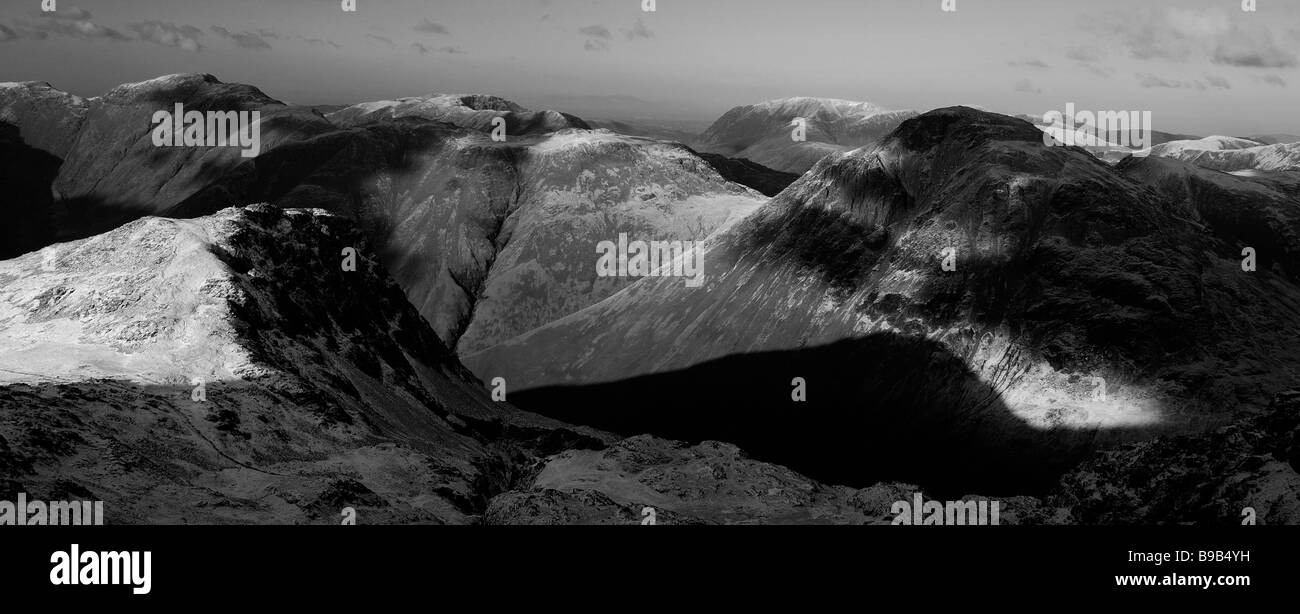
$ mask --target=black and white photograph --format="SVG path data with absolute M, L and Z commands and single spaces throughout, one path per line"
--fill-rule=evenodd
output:
M 143 599 L 166 590 L 163 549 L 177 540 L 312 541 L 339 534 L 372 552 L 446 538 L 471 551 L 560 524 L 583 550 L 612 553 L 621 538 L 709 547 L 711 539 L 924 543 L 961 551 L 950 539 L 1005 540 L 1028 569 L 1057 536 L 1094 544 L 1100 565 L 1076 581 L 1118 594 L 1249 595 L 1265 543 L 1291 557 L 1300 543 L 1300 397 L 1300 0 L 2 0 L 0 33 L 0 538 L 44 540 L 35 560 L 12 562 L 46 591 Z M 736 529 L 728 525 L 837 525 L 837 529 Z M 94 544 L 95 536 L 123 535 L 126 547 Z M 1150 548 L 1127 535 L 1164 536 Z

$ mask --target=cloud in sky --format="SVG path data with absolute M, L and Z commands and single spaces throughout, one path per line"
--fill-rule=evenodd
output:
M 33 30 L 38 33 L 34 38 L 45 38 L 49 36 L 69 37 L 84 40 L 98 40 L 129 41 L 130 37 L 115 29 L 97 24 L 91 21 L 85 20 L 54 18 L 46 18 L 33 26 Z
M 1041 60 L 1036 58 L 1030 58 L 1018 61 L 1008 62 L 1009 66 L 1020 68 L 1043 69 L 1048 69 L 1051 67 Z
M 609 29 L 603 25 L 593 25 L 580 28 L 579 32 L 589 37 L 605 39 L 611 39 L 612 35 Z
M 1218 39 L 1214 52 L 1214 59 L 1216 63 L 1235 66 L 1261 68 L 1290 68 L 1297 66 L 1297 58 L 1294 53 L 1276 44 L 1271 31 L 1262 26 L 1256 25 L 1249 28 L 1234 25 Z
M 459 48 L 454 46 L 447 46 L 436 48 L 430 48 L 420 43 L 412 43 L 410 46 L 423 56 L 432 53 L 439 53 L 451 55 L 462 55 L 466 53 Z
M 378 35 L 371 33 L 366 34 L 366 38 L 374 40 L 393 48 L 397 47 L 396 43 L 392 40 L 386 37 Z
M 1024 93 L 1041 94 L 1042 90 L 1034 84 L 1033 80 L 1027 79 L 1021 79 L 1014 85 L 1014 91 Z
M 652 38 L 655 36 L 654 32 L 649 29 L 639 17 L 634 26 L 628 30 L 623 30 L 623 32 L 629 40 L 634 40 L 639 38 L 646 39 Z
M 1232 89 L 1231 83 L 1228 79 L 1217 76 L 1207 75 L 1205 79 L 1207 84 L 1212 88 L 1223 89 Z
M 152 21 L 132 24 L 128 27 L 136 34 L 138 40 L 169 47 L 174 47 L 197 53 L 203 48 L 199 40 L 204 34 L 199 28 L 188 25 L 177 25 L 170 22 Z
M 1100 66 L 1090 63 L 1082 63 L 1082 62 L 1077 65 L 1079 68 L 1096 76 L 1104 78 L 1108 78 L 1114 75 L 1116 71 L 1114 69 Z
M 1090 63 L 1099 61 L 1104 58 L 1104 53 L 1096 47 L 1089 45 L 1078 45 L 1069 47 L 1066 51 L 1065 57 L 1079 62 Z
M 318 46 L 329 46 L 335 48 L 341 48 L 341 45 L 331 40 L 319 38 L 302 38 L 302 40 L 311 45 Z
M 241 48 L 267 50 L 271 49 L 271 45 L 260 35 L 256 33 L 246 31 L 237 33 L 220 26 L 214 26 L 209 29 L 214 33 L 235 43 L 235 45 Z
M 1191 81 L 1168 79 L 1149 73 L 1139 73 L 1135 75 L 1139 83 L 1140 87 L 1148 89 L 1162 88 L 1171 89 L 1187 89 L 1204 90 L 1208 87 L 1203 82 L 1195 80 Z
M 1188 9 L 1162 7 L 1133 11 L 1087 14 L 1082 17 L 1083 30 L 1098 37 L 1117 41 L 1134 59 L 1185 62 L 1204 57 L 1217 64 L 1244 67 L 1294 67 L 1297 63 L 1296 55 L 1278 44 L 1270 27 L 1257 23 L 1244 25 L 1233 22 L 1225 10 L 1200 11 Z
M 93 13 L 79 7 L 69 7 L 67 8 L 62 8 L 54 12 L 46 12 L 42 11 L 40 15 L 45 18 L 56 19 L 83 20 L 82 21 L 93 19 Z
M 434 22 L 427 18 L 423 18 L 414 28 L 415 31 L 440 35 L 446 35 L 450 34 L 449 29 L 442 24 Z

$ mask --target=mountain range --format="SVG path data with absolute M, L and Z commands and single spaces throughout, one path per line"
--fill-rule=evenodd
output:
M 843 101 L 797 98 L 732 109 L 692 143 L 555 111 L 533 111 L 494 96 L 441 94 L 328 108 L 295 106 L 208 75 L 171 75 L 80 98 L 39 83 L 0 84 L 0 178 L 7 224 L 0 253 L 0 486 L 49 498 L 98 498 L 122 523 L 335 523 L 341 507 L 355 507 L 368 522 L 633 524 L 651 507 L 661 523 L 890 523 L 890 503 L 915 495 L 1003 501 L 1006 524 L 1236 522 L 1241 506 L 1256 506 L 1268 523 L 1300 523 L 1295 383 L 1300 359 L 1300 182 L 1287 145 L 1224 137 L 1164 139 L 1147 157 L 1108 156 L 1090 148 L 1046 146 L 1036 122 L 960 106 L 919 113 Z M 254 159 L 224 147 L 154 147 L 151 113 L 179 103 L 188 109 L 260 112 L 263 146 Z M 699 288 L 672 277 L 600 277 L 596 245 L 622 235 L 649 241 L 695 241 L 705 272 Z M 794 118 L 807 119 L 807 141 L 791 139 Z
M 824 480 L 865 485 L 885 475 L 940 488 L 980 487 L 1023 493 L 1050 486 L 1063 470 L 1099 445 L 1158 434 L 1196 431 L 1232 420 L 1234 412 L 1262 408 L 1291 384 L 1300 366 L 1300 297 L 1294 257 L 1300 210 L 1293 184 L 1240 179 L 1155 156 L 1113 167 L 1079 148 L 1044 146 L 1039 129 L 1021 120 L 965 108 L 951 108 L 909 119 L 878 146 L 828 157 L 783 193 L 712 243 L 702 256 L 710 276 L 700 289 L 652 277 L 570 316 L 463 360 L 482 377 L 502 377 L 528 389 L 517 402 L 529 410 L 622 433 L 655 432 L 683 439 L 721 439 Z M 1259 270 L 1245 273 L 1241 254 L 1246 246 L 1259 253 Z M 807 402 L 791 400 L 796 377 L 807 384 Z M 625 399 L 617 413 L 603 408 L 610 398 Z

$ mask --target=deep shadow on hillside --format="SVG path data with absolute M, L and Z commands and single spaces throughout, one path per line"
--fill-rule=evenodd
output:
M 751 188 L 769 197 L 775 196 L 784 190 L 795 181 L 799 179 L 799 175 L 774 170 L 743 158 L 730 158 L 716 154 L 694 152 L 704 160 L 725 179 Z
M 50 243 L 54 232 L 51 218 L 53 203 L 50 187 L 62 162 L 57 156 L 30 146 L 21 137 L 17 128 L 11 124 L 0 121 L 0 204 L 0 211 L 5 221 L 0 233 L 0 260 L 7 259 L 44 247 Z
M 572 423 L 584 424 L 630 436 L 642 433 L 687 441 L 718 440 L 736 444 L 757 459 L 786 465 L 821 481 L 862 487 L 885 480 L 915 483 L 938 495 L 958 497 L 967 494 L 1038 494 L 1050 489 L 1058 477 L 1085 456 L 1098 433 L 1094 431 L 1039 431 L 1013 415 L 998 394 L 941 345 L 926 339 L 883 333 L 813 348 L 730 356 L 681 370 L 595 385 L 547 387 L 511 393 L 509 400 L 519 407 Z M 807 401 L 792 401 L 793 378 L 806 379 Z

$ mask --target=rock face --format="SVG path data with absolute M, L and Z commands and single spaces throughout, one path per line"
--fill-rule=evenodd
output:
M 365 249 L 365 241 L 347 221 L 318 210 L 284 210 L 260 204 L 187 221 L 146 218 L 95 238 L 59 245 L 0 264 L 0 480 L 5 495 L 20 492 L 56 500 L 69 497 L 102 499 L 111 523 L 337 522 L 342 507 L 357 507 L 362 522 L 470 523 L 482 511 L 491 495 L 507 490 L 528 459 L 576 446 L 603 446 L 601 434 L 555 423 L 488 400 L 486 389 L 464 370 Z M 343 270 L 341 252 L 347 246 L 360 250 L 354 271 Z
M 1205 435 L 1163 438 L 1103 453 L 1066 475 L 1052 504 L 1070 510 L 1073 522 L 1088 524 L 1120 524 L 1139 525 L 1166 524 L 1241 525 L 1246 508 L 1253 510 L 1257 524 L 1300 524 L 1300 390 L 1281 394 L 1266 411 Z
M 1257 272 L 1242 271 L 1242 240 L 1285 240 L 1294 231 L 1295 193 L 1268 189 L 1277 201 L 1258 201 L 1255 210 L 1229 214 L 1211 199 L 1182 200 L 1162 195 L 1147 178 L 1135 179 L 1076 148 L 1046 147 L 1037 128 L 1019 120 L 963 108 L 937 110 L 908 121 L 877 147 L 829 158 L 756 213 L 716 240 L 704 255 L 707 283 L 693 290 L 672 279 L 648 279 L 588 309 L 464 360 L 480 377 L 505 377 L 517 389 L 537 389 L 513 398 L 521 407 L 631 435 L 642 431 L 685 440 L 716 439 L 736 443 L 762 460 L 780 462 L 822 480 L 861 486 L 882 479 L 917 483 L 942 494 L 1044 492 L 1070 464 L 1098 445 L 1170 431 L 1197 430 L 1227 420 L 1233 410 L 1261 409 L 1300 372 L 1300 291 L 1282 252 L 1269 254 Z M 621 398 L 619 411 L 599 406 L 597 399 Z M 1274 207 L 1289 213 L 1269 223 L 1260 223 Z M 806 401 L 791 398 L 803 382 Z
M 901 122 L 916 115 L 913 111 L 892 111 L 869 103 L 817 98 L 789 98 L 733 108 L 721 117 L 694 142 L 695 149 L 732 158 L 742 158 L 778 171 L 800 175 L 806 172 L 819 160 L 832 153 L 844 152 L 874 144 L 892 132 Z M 791 122 L 797 118 L 807 119 L 806 141 L 795 141 L 792 137 L 794 128 Z
M 99 233 L 141 216 L 194 217 L 255 201 L 288 208 L 318 207 L 359 220 L 384 263 L 442 339 L 454 348 L 480 349 L 597 302 L 629 284 L 629 279 L 596 277 L 596 243 L 625 233 L 643 240 L 701 240 L 757 208 L 763 196 L 726 180 L 684 146 L 586 129 L 581 119 L 552 112 L 533 113 L 501 99 L 481 96 L 437 96 L 357 105 L 330 113 L 329 119 L 310 109 L 284 105 L 249 86 L 221 83 L 209 75 L 177 75 L 119 87 L 86 103 L 85 117 L 53 184 L 52 223 L 56 240 L 71 240 Z M 160 148 L 152 146 L 150 116 L 179 102 L 191 110 L 256 110 L 262 113 L 262 154 L 254 159 L 241 158 L 237 148 Z M 0 107 L 42 131 L 41 114 L 24 111 L 35 102 Z M 498 143 L 489 137 L 496 116 L 507 118 L 507 141 Z M 28 86 L 24 100 L 48 93 Z

